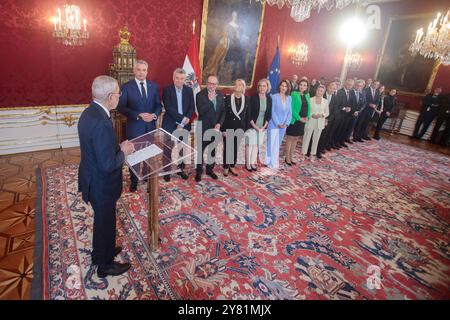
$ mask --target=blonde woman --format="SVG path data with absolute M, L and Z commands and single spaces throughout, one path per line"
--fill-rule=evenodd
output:
M 315 161 L 315 158 L 317 154 L 317 148 L 321 133 L 325 126 L 325 119 L 329 114 L 329 104 L 327 99 L 323 98 L 323 95 L 325 91 L 325 87 L 320 84 L 316 91 L 316 96 L 310 99 L 311 107 L 311 115 L 305 125 L 305 131 L 303 139 L 302 149 L 303 157 L 307 154 L 310 142 L 312 137 L 311 157 L 311 161 Z
M 259 153 L 265 137 L 265 134 L 268 124 L 272 117 L 272 98 L 268 94 L 271 90 L 271 85 L 269 79 L 263 78 L 258 83 L 258 93 L 250 97 L 250 115 L 246 141 L 247 145 L 246 156 L 246 169 L 249 171 L 257 171 L 257 161 Z
M 245 95 L 246 85 L 244 79 L 236 79 L 234 89 L 232 94 L 225 97 L 225 117 L 222 127 L 221 125 L 221 130 L 224 134 L 227 129 L 235 130 L 242 129 L 244 133 L 249 122 L 250 101 Z M 223 140 L 223 160 L 224 176 L 228 176 L 230 172 L 234 176 L 238 176 L 238 173 L 234 170 L 237 163 L 237 157 L 240 144 L 242 139 L 238 139 L 237 135 L 232 136 L 234 140 L 232 148 L 231 145 L 226 145 L 232 141 L 227 141 L 227 136 L 224 135 Z

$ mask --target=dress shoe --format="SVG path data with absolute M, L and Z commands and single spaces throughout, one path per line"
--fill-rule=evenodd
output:
M 258 171 L 257 168 L 258 167 L 253 167 L 252 165 L 252 169 L 251 167 L 252 171 Z
M 137 190 L 137 184 L 131 184 L 130 187 L 130 192 L 136 192 Z
M 376 140 L 380 140 L 380 136 L 374 136 L 373 138 Z
M 164 175 L 164 179 L 166 182 L 170 182 L 171 178 L 171 176 L 169 175 Z
M 252 167 L 248 168 L 247 166 L 245 167 L 247 171 L 252 172 L 253 170 L 253 168 Z
M 218 178 L 218 177 L 212 170 L 208 170 L 207 169 L 206 174 L 212 178 L 212 179 L 217 180 Z
M 344 141 L 349 144 L 353 144 L 354 143 L 350 140 L 348 139 Z
M 115 248 L 115 252 L 114 257 L 116 257 L 119 253 L 120 255 L 121 250 L 122 252 L 122 247 L 118 246 L 116 247 Z
M 370 141 L 368 140 L 371 140 L 371 138 L 367 136 L 363 136 L 362 139 Z
M 196 173 L 195 177 L 195 181 L 198 182 L 200 182 L 202 180 L 201 175 L 201 173 Z
M 362 139 L 358 137 L 359 138 L 354 138 L 354 141 L 359 142 L 364 142 L 364 140 L 362 140 Z
M 331 146 L 327 146 L 326 149 L 327 151 L 331 151 L 332 149 L 332 147 Z
M 131 267 L 130 263 L 125 263 L 113 262 L 112 264 L 107 266 L 108 267 L 98 267 L 97 272 L 98 277 L 100 278 L 104 278 L 109 275 L 114 276 L 120 275 L 126 272 Z
M 349 146 L 344 143 L 342 143 L 341 146 L 347 148 L 349 148 L 347 147 Z
M 238 174 L 236 173 L 234 168 L 231 168 L 229 169 L 231 174 L 234 176 L 238 176 Z
M 322 157 L 321 153 L 317 153 L 316 157 L 318 158 L 316 159 L 322 159 Z
M 188 179 L 188 175 L 183 171 L 182 171 L 178 173 L 177 173 L 182 179 L 186 180 Z

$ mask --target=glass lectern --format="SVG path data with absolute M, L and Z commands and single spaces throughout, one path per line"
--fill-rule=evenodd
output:
M 131 140 L 135 148 L 135 152 L 126 158 L 126 162 L 129 167 L 138 178 L 140 180 L 148 180 L 149 203 L 148 214 L 148 233 L 150 249 L 155 252 L 159 247 L 159 221 L 158 217 L 159 205 L 159 188 L 158 177 L 168 174 L 172 174 L 180 171 L 178 166 L 182 163 L 187 164 L 193 164 L 196 156 L 196 151 L 184 141 L 182 141 L 173 135 L 160 128 Z M 184 136 L 187 140 L 188 135 Z

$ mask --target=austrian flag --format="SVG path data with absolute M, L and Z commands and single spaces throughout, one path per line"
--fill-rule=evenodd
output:
M 199 58 L 199 53 L 197 43 L 197 39 L 193 33 L 191 40 L 188 51 L 186 57 L 184 61 L 183 68 L 186 72 L 186 77 L 185 84 L 193 89 L 194 99 L 196 95 L 201 89 L 200 85 L 202 80 L 201 79 L 201 74 Z M 197 116 L 197 109 L 190 120 L 193 121 Z

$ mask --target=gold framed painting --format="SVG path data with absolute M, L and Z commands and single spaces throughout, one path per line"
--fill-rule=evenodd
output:
M 417 29 L 422 28 L 426 29 L 429 23 L 433 18 L 433 14 L 420 14 L 418 15 L 411 15 L 391 17 L 386 33 L 380 56 L 377 63 L 377 67 L 375 77 L 377 79 L 388 88 L 395 88 L 401 93 L 405 95 L 422 96 L 431 91 L 439 66 L 440 62 L 433 59 L 427 59 L 418 54 L 414 55 L 408 50 L 414 39 Z
M 202 25 L 200 47 L 200 61 L 202 73 L 202 84 L 206 84 L 208 74 L 214 74 L 218 76 L 220 87 L 228 88 L 233 86 L 236 79 L 240 78 L 244 80 L 248 87 L 252 87 L 253 84 L 264 14 L 264 5 L 259 2 L 252 1 L 232 0 L 204 0 L 203 6 Z

